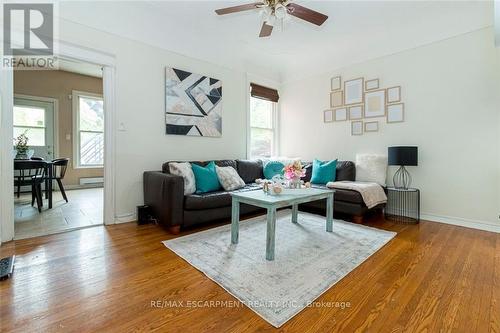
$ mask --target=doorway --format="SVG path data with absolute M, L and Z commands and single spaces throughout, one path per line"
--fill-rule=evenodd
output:
M 56 122 L 55 109 L 56 100 L 52 99 L 33 97 L 22 97 L 14 96 L 13 119 L 13 133 L 15 138 L 24 133 L 29 139 L 31 149 L 34 156 L 39 156 L 48 160 L 54 158 L 55 152 L 55 136 L 54 129 Z
M 43 71 L 14 71 L 13 133 L 15 142 L 20 142 L 20 138 L 27 141 L 28 153 L 14 159 L 14 181 L 15 185 L 14 214 L 14 225 L 15 239 L 28 238 L 80 228 L 103 225 L 103 211 L 105 110 L 104 106 L 102 70 L 100 66 L 74 61 L 60 60 L 59 70 Z M 44 169 L 43 175 L 44 181 L 39 185 L 40 189 L 34 188 L 35 183 L 29 171 L 36 170 L 37 166 Z M 26 165 L 33 168 L 25 170 Z
M 102 66 L 103 76 L 103 85 L 104 107 L 106 109 L 104 142 L 105 142 L 104 158 L 106 162 L 104 168 L 104 187 L 103 191 L 104 211 L 104 224 L 115 224 L 115 180 L 114 176 L 115 164 L 115 143 L 114 139 L 116 130 L 114 123 L 116 110 L 115 93 L 115 66 L 116 60 L 114 55 L 59 40 L 59 50 L 58 57 L 70 60 Z M 0 190 L 1 194 L 0 207 L 0 235 L 2 243 L 14 239 L 14 198 L 12 194 L 12 181 L 14 173 L 12 160 L 13 96 L 13 70 L 3 70 L 0 79 L 0 144 L 1 148 L 0 153 Z M 0 55 L 0 60 L 4 57 Z

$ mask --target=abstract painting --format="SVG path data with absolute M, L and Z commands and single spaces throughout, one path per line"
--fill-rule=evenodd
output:
M 166 134 L 197 136 L 220 137 L 222 134 L 222 83 L 220 80 L 178 69 L 167 67 L 166 70 Z

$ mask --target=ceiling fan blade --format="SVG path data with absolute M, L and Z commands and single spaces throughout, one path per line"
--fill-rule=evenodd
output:
M 263 5 L 263 3 L 259 2 L 255 3 L 253 3 L 241 5 L 230 7 L 214 10 L 218 15 L 222 15 L 234 13 L 244 11 L 252 10 L 258 8 L 259 5 Z
M 265 23 L 267 22 L 264 22 L 261 29 L 259 36 L 260 37 L 267 37 L 271 35 L 273 28 L 274 27 Z
M 314 24 L 320 26 L 328 19 L 328 16 L 307 8 L 293 3 L 287 4 L 288 13 L 293 16 Z

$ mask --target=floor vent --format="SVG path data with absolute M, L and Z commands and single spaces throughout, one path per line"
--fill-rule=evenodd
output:
M 14 260 L 15 256 L 11 256 L 4 258 L 0 259 L 0 280 L 3 280 L 8 278 L 12 275 L 14 267 Z

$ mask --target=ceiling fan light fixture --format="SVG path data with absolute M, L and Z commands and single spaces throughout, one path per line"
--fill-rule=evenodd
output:
M 277 19 L 284 19 L 287 15 L 287 8 L 284 6 L 280 4 L 279 4 L 275 7 L 274 14 Z
M 268 6 L 263 6 L 265 7 L 261 7 L 261 11 L 260 13 L 262 21 L 265 22 L 272 16 L 272 9 Z
M 274 26 L 276 22 L 276 17 L 273 15 L 272 15 L 266 20 L 266 24 L 270 26 Z

